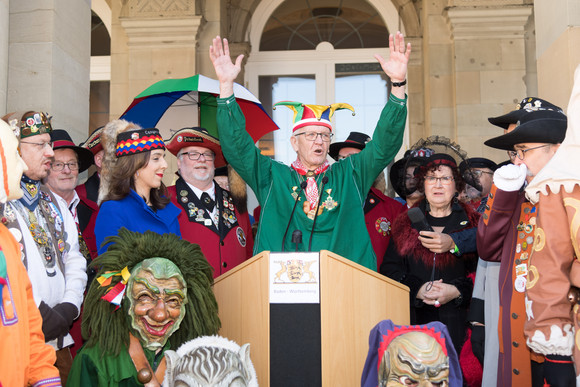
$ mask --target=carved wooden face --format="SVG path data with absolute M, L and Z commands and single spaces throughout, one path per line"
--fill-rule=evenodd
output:
M 406 333 L 393 339 L 386 350 L 379 368 L 379 386 L 395 387 L 404 386 L 424 387 L 439 386 L 443 387 L 449 385 L 449 358 L 445 355 L 441 346 L 433 337 L 420 331 Z
M 28 168 L 18 152 L 18 141 L 9 125 L 0 119 L 0 150 L 4 156 L 0 160 L 0 176 L 5 183 L 0 190 L 0 202 L 4 202 L 22 197 L 23 193 L 20 186 L 21 174 L 29 169 Z M 1 160 L 5 161 L 4 165 Z
M 170 261 L 164 258 L 150 258 L 135 267 L 132 271 L 127 290 L 130 306 L 129 311 L 132 327 L 138 334 L 143 345 L 150 350 L 156 350 L 163 347 L 169 338 L 178 328 L 185 315 L 185 305 L 187 301 L 185 282 L 178 268 Z

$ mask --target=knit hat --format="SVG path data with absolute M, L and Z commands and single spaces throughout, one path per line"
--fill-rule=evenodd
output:
M 324 126 L 332 130 L 331 118 L 336 110 L 347 109 L 351 110 L 355 115 L 353 106 L 346 103 L 336 103 L 329 105 L 306 105 L 300 102 L 288 101 L 282 101 L 275 104 L 274 107 L 283 105 L 294 111 L 293 124 L 293 132 L 300 128 L 310 125 Z
M 351 132 L 347 138 L 344 142 L 336 142 L 330 145 L 329 150 L 329 154 L 334 160 L 338 160 L 338 155 L 341 149 L 346 148 L 354 148 L 362 150 L 371 139 L 371 137 L 364 133 L 356 132 Z
M 150 128 L 146 129 L 131 130 L 117 134 L 116 152 L 116 157 L 120 157 L 159 149 L 165 149 L 165 145 L 159 133 L 159 130 L 155 128 Z
M 88 169 L 94 162 L 93 155 L 88 149 L 75 145 L 70 136 L 65 130 L 61 129 L 56 129 L 51 132 L 51 139 L 53 143 L 53 150 L 64 149 L 72 149 L 77 155 L 78 160 L 79 164 L 79 173 L 80 173 Z
M 207 129 L 199 127 L 182 128 L 174 133 L 168 141 L 167 139 L 167 148 L 173 155 L 177 156 L 180 150 L 186 147 L 193 146 L 197 146 L 207 148 L 214 152 L 215 156 L 214 166 L 217 168 L 227 165 L 226 164 L 221 148 L 220 143 L 218 139 L 210 135 Z

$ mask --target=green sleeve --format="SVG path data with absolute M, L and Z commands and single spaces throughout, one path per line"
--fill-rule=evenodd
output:
M 263 193 L 267 191 L 271 183 L 271 165 L 274 161 L 268 157 L 261 154 L 260 149 L 256 147 L 251 137 L 246 130 L 246 125 L 245 118 L 233 95 L 228 98 L 218 98 L 217 123 L 221 147 L 225 158 L 242 178 L 252 189 L 256 195 L 259 202 L 263 203 L 262 199 Z
M 406 98 L 403 100 L 396 97 L 391 94 L 386 105 L 383 109 L 376 127 L 373 134 L 372 139 L 361 152 L 348 158 L 353 164 L 353 168 L 355 172 L 355 179 L 358 179 L 358 183 L 364 197 L 370 189 L 374 181 L 379 174 L 392 160 L 401 147 L 405 126 L 407 114 Z
M 66 387 L 73 387 L 86 386 L 90 387 L 93 386 L 98 387 L 99 383 L 98 376 L 100 372 L 90 357 L 79 352 L 75 358 L 67 379 Z

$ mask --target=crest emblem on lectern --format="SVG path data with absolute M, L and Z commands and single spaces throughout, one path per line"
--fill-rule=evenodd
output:
M 316 283 L 316 275 L 310 270 L 310 266 L 317 261 L 306 261 L 294 259 L 295 260 L 279 261 L 274 262 L 280 265 L 280 270 L 275 274 L 274 282 L 283 283 Z

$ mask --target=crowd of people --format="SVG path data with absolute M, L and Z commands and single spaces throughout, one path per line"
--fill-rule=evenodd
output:
M 157 128 L 145 128 L 124 120 L 114 120 L 94 131 L 81 145 L 75 144 L 66 130 L 52 128 L 50 115 L 39 111 L 12 112 L 0 119 L 0 217 L 0 288 L 2 295 L 0 334 L 0 386 L 33 385 L 37 386 L 136 385 L 163 380 L 163 352 L 201 334 L 215 334 L 219 329 L 218 307 L 211 293 L 211 281 L 263 250 L 332 251 L 409 287 L 410 324 L 444 323 L 461 362 L 464 385 L 575 386 L 580 350 L 575 334 L 577 325 L 579 229 L 574 210 L 580 207 L 579 180 L 572 160 L 578 157 L 575 116 L 569 121 L 561 108 L 539 98 L 525 97 L 512 112 L 488 120 L 504 133 L 485 142 L 486 146 L 507 151 L 506 160 L 500 164 L 482 157 L 467 157 L 455 143 L 425 139 L 409 149 L 401 159 L 392 163 L 402 144 L 407 113 L 406 76 L 411 47 L 399 32 L 389 38 L 390 58 L 375 57 L 393 85 L 372 137 L 353 130 L 345 141 L 333 142 L 332 116 L 336 110 L 353 108 L 348 104 L 314 105 L 283 101 L 294 113 L 290 143 L 298 158 L 289 166 L 262 155 L 245 129 L 245 118 L 233 95 L 233 83 L 241 70 L 242 57 L 231 59 L 227 40 L 215 37 L 209 53 L 220 84 L 217 112 L 219 140 L 202 127 L 181 128 L 164 141 Z M 245 184 L 254 191 L 260 205 L 259 223 L 252 225 L 246 204 Z M 163 183 L 169 153 L 177 159 L 178 177 L 170 188 Z M 580 110 L 580 86 L 577 82 L 569 109 Z M 94 172 L 82 185 L 77 185 L 80 174 L 91 167 Z M 300 230 L 304 240 L 293 241 L 287 230 Z M 386 179 L 398 196 L 386 196 Z M 218 179 L 220 169 L 237 178 Z M 382 172 L 391 163 L 387 180 Z M 558 168 L 557 161 L 573 168 Z

